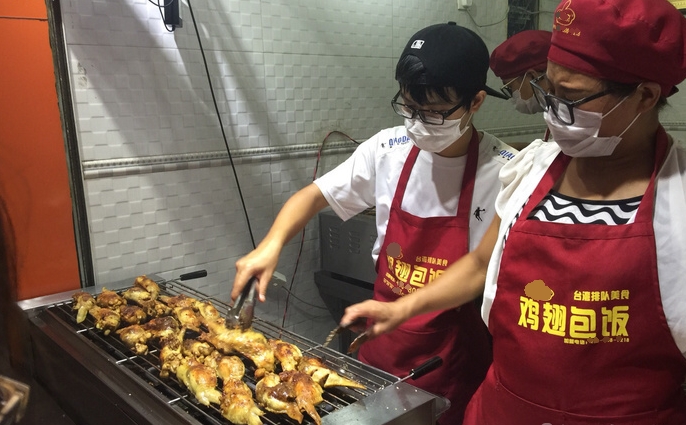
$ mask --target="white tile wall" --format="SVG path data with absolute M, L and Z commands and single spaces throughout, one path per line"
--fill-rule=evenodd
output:
M 388 107 L 397 85 L 393 78 L 395 62 L 410 35 L 429 24 L 453 20 L 478 32 L 491 50 L 505 37 L 506 0 L 476 1 L 469 12 L 459 11 L 455 0 L 182 0 L 183 27 L 169 33 L 163 26 L 158 8 L 146 0 L 61 0 L 82 161 L 118 160 L 117 164 L 85 179 L 96 283 L 103 284 L 153 272 L 169 279 L 200 268 L 208 269 L 209 277 L 187 282 L 210 295 L 228 300 L 236 260 L 249 251 L 252 245 L 232 169 L 223 161 L 189 162 L 188 167 L 133 166 L 135 172 L 121 171 L 121 161 L 191 155 L 225 150 L 192 18 L 197 24 L 227 140 L 232 151 L 245 153 L 235 164 L 256 242 L 262 238 L 286 199 L 312 180 L 316 154 L 315 149 L 295 154 L 299 146 L 319 144 L 330 130 L 340 130 L 361 142 L 382 128 L 403 123 Z M 334 325 L 319 296 L 312 275 L 319 263 L 317 220 L 307 226 L 304 245 L 292 290 L 285 327 L 320 342 Z M 476 126 L 510 139 L 539 137 L 538 129 L 530 135 L 508 136 L 508 129 L 540 126 L 541 116 L 527 117 L 515 112 L 510 103 L 489 98 L 475 120 Z M 285 312 L 286 289 L 270 287 L 267 303 L 258 306 L 258 315 L 280 324 Z M 290 283 L 301 238 L 297 236 L 284 250 L 278 269 Z M 684 131 L 682 108 L 686 103 L 682 89 L 663 116 Z M 319 175 L 346 159 L 346 153 L 323 155 Z M 541 27 L 549 27 L 556 0 L 544 0 Z M 488 84 L 497 89 L 502 83 L 490 73 Z

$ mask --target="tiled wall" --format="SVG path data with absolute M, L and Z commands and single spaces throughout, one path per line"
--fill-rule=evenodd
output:
M 507 8 L 504 0 L 481 0 L 467 12 L 457 10 L 456 0 L 189 0 L 182 0 L 183 27 L 169 33 L 163 26 L 158 8 L 147 0 L 61 0 L 88 210 L 97 285 L 153 272 L 169 279 L 199 268 L 208 269 L 208 277 L 189 283 L 211 295 L 227 300 L 236 261 L 253 246 L 212 98 L 192 17 L 196 20 L 227 141 L 230 148 L 256 241 L 261 239 L 286 199 L 312 180 L 317 148 L 329 131 L 338 130 L 362 141 L 382 128 L 402 123 L 388 105 L 397 88 L 393 75 L 395 62 L 410 35 L 426 25 L 453 20 L 478 32 L 491 50 L 504 39 Z M 292 292 L 299 298 L 290 300 L 285 326 L 319 342 L 334 325 L 319 296 L 312 277 L 319 264 L 317 220 L 309 224 Z M 507 141 L 528 141 L 542 133 L 542 118 L 518 115 L 508 102 L 489 99 L 475 120 L 477 127 L 491 131 Z M 267 304 L 258 307 L 258 315 L 280 324 L 284 313 L 286 291 L 280 285 L 270 288 Z M 331 138 L 320 165 L 320 173 L 331 169 L 350 154 L 353 144 L 338 136 Z M 290 281 L 298 253 L 299 235 L 285 248 L 278 269 Z M 545 0 L 540 20 L 548 28 L 555 3 Z M 681 130 L 678 106 L 664 113 Z M 497 89 L 502 83 L 491 73 L 488 84 Z M 684 104 L 681 96 L 672 103 Z

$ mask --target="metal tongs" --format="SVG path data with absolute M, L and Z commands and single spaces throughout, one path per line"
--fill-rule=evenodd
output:
M 259 280 L 253 276 L 243 288 L 236 300 L 234 304 L 228 312 L 226 320 L 226 326 L 230 328 L 239 328 L 244 331 L 251 327 L 254 316 L 254 311 L 256 287 Z
M 360 329 L 365 325 L 366 325 L 367 319 L 362 317 L 356 319 L 352 322 L 344 325 L 340 325 L 330 332 L 322 346 L 325 347 L 329 345 L 337 334 L 339 334 L 345 330 L 349 330 L 353 331 Z M 366 330 L 356 338 L 353 341 L 350 346 L 347 353 L 350 354 L 356 351 L 363 342 L 367 341 L 368 337 Z

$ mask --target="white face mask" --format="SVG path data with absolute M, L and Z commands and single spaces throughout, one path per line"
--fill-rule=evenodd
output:
M 449 147 L 463 135 L 465 134 L 470 125 L 465 125 L 464 129 L 460 129 L 464 115 L 458 119 L 454 120 L 445 119 L 443 125 L 436 125 L 426 124 L 418 118 L 412 119 L 405 119 L 405 126 L 409 136 L 417 147 L 422 150 L 435 153 L 441 152 Z M 471 113 L 467 124 L 471 119 Z
M 521 93 L 519 89 L 513 91 L 512 94 L 511 101 L 514 105 L 516 110 L 521 113 L 526 114 L 535 114 L 539 112 L 543 112 L 543 108 L 539 104 L 534 95 L 532 95 L 529 99 L 525 100 L 521 98 Z
M 639 117 L 640 112 L 618 136 L 598 137 L 599 131 L 603 118 L 612 112 L 629 97 L 625 97 L 606 114 L 575 109 L 574 114 L 575 119 L 573 125 L 566 125 L 560 122 L 554 114 L 548 111 L 544 112 L 544 118 L 550 130 L 553 139 L 560 147 L 563 153 L 572 157 L 593 157 L 608 156 L 612 154 L 615 148 L 621 142 L 621 137 Z M 569 112 L 565 106 L 557 110 L 566 119 Z
M 522 99 L 521 94 L 521 89 L 523 85 L 526 80 L 526 75 L 529 73 L 525 73 L 522 79 L 522 83 L 518 89 L 512 91 L 512 96 L 510 100 L 514 105 L 516 110 L 521 113 L 526 114 L 534 114 L 539 112 L 543 112 L 543 109 L 538 102 L 533 94 L 526 100 Z

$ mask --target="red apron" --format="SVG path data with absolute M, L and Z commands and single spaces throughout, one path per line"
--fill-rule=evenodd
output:
M 625 225 L 570 224 L 552 223 L 525 219 L 549 191 L 566 168 L 570 158 L 560 154 L 549 168 L 509 233 L 502 259 L 496 295 L 489 318 L 489 327 L 493 333 L 494 359 L 487 377 L 467 409 L 465 424 L 484 425 L 598 425 L 682 425 L 686 424 L 686 406 L 681 386 L 686 375 L 686 361 L 674 341 L 667 324 L 660 297 L 653 219 L 655 176 L 665 156 L 667 145 L 667 135 L 661 127 L 656 139 L 655 170 L 638 209 L 634 223 Z
M 378 337 L 362 345 L 358 357 L 361 361 L 403 378 L 413 368 L 435 355 L 443 357 L 443 365 L 437 370 L 409 382 L 422 389 L 448 398 L 451 403 L 450 409 L 442 415 L 438 424 L 461 424 L 466 404 L 484 378 L 491 361 L 490 336 L 475 304 L 470 303 L 459 308 L 427 314 L 411 319 L 392 332 Z M 468 148 L 466 164 L 456 216 L 421 218 L 401 210 L 401 205 L 411 171 L 420 151 L 416 146 L 412 148 L 401 173 L 391 206 L 385 238 L 377 262 L 377 276 L 374 289 L 374 300 L 392 301 L 429 283 L 443 272 L 445 268 L 468 252 L 470 210 L 478 159 L 479 138 L 475 129 Z

